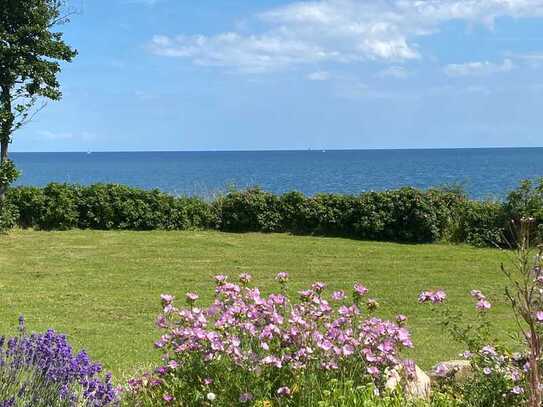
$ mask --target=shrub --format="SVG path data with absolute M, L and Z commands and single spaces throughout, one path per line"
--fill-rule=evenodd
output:
M 222 230 L 234 232 L 254 232 L 258 231 L 267 232 L 279 232 L 284 230 L 283 225 L 283 220 L 280 208 L 280 199 L 275 195 L 257 188 L 251 188 L 244 191 L 232 191 L 217 201 L 216 206 L 220 214 L 220 226 Z
M 117 392 L 111 382 L 111 377 L 108 373 L 103 380 L 100 376 L 101 366 L 92 362 L 84 351 L 74 355 L 66 337 L 50 330 L 42 334 L 25 334 L 24 321 L 21 316 L 19 323 L 20 335 L 7 339 L 0 337 L 0 406 L 27 406 L 44 407 L 57 406 L 90 405 L 98 407 L 118 404 Z
M 80 202 L 81 188 L 75 185 L 52 183 L 43 188 L 44 196 L 43 211 L 38 218 L 37 225 L 40 229 L 51 230 L 66 230 L 74 228 L 79 225 L 79 218 L 78 203 Z
M 455 219 L 448 229 L 448 239 L 457 243 L 467 243 L 472 245 L 481 247 L 488 246 L 501 246 L 506 244 L 506 217 L 502 203 L 490 201 L 478 201 L 464 200 L 458 207 Z
M 373 316 L 363 317 L 362 310 L 367 289 L 359 283 L 355 284 L 350 302 L 342 291 L 333 293 L 330 300 L 325 298 L 323 283 L 316 282 L 310 289 L 300 292 L 300 302 L 293 302 L 286 294 L 287 273 L 279 273 L 277 278 L 281 285 L 281 292 L 262 297 L 258 288 L 251 286 L 249 274 L 241 274 L 239 284 L 227 283 L 227 276 L 216 276 L 215 301 L 207 308 L 196 307 L 197 293 L 186 293 L 187 308 L 177 308 L 172 295 L 162 295 L 163 313 L 157 318 L 157 325 L 164 333 L 156 343 L 163 356 L 164 364 L 153 373 L 129 381 L 130 395 L 138 405 L 174 404 L 179 405 L 201 405 L 209 401 L 219 406 L 267 403 L 273 402 L 279 405 L 314 405 L 330 396 L 324 393 L 334 391 L 333 384 L 351 379 L 353 387 L 375 386 L 382 391 L 390 369 L 402 366 L 409 373 L 414 365 L 410 362 L 400 360 L 399 351 L 412 346 L 408 330 L 399 323 L 382 320 Z M 374 300 L 367 300 L 368 311 L 374 310 L 377 304 Z
M 45 194 L 43 188 L 33 187 L 13 187 L 8 190 L 7 195 L 7 200 L 15 206 L 18 210 L 18 225 L 24 228 L 37 227 L 41 224 L 41 220 L 45 211 Z
M 17 225 L 18 218 L 18 214 L 17 207 L 10 202 L 5 200 L 0 202 L 0 233 L 4 233 L 11 229 Z
M 543 241 L 543 177 L 535 183 L 527 180 L 522 182 L 520 186 L 515 190 L 509 193 L 504 207 L 506 219 L 512 220 L 518 224 L 523 217 L 529 218 L 533 218 L 538 226 L 538 237 L 540 241 Z M 512 238 L 515 236 L 509 236 Z

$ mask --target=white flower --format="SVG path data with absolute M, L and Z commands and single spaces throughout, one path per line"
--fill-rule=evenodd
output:
M 211 393 L 208 393 L 206 397 L 207 397 L 208 400 L 212 402 L 216 399 L 216 395 L 214 393 L 210 392 Z

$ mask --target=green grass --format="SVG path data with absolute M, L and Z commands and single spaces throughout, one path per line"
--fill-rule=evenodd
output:
M 497 250 L 479 249 L 466 246 L 437 245 L 407 245 L 357 241 L 348 239 L 292 236 L 284 234 L 232 234 L 209 232 L 116 232 L 82 231 L 56 232 L 16 231 L 8 235 L 0 235 L 0 332 L 14 332 L 19 314 L 24 314 L 31 330 L 42 330 L 51 327 L 68 334 L 74 346 L 87 349 L 92 357 L 102 362 L 117 375 L 128 375 L 136 369 L 154 364 L 159 357 L 152 344 L 159 336 L 154 327 L 154 319 L 160 309 L 159 294 L 168 292 L 182 298 L 187 290 L 199 292 L 204 302 L 211 298 L 212 276 L 221 273 L 235 277 L 242 272 L 252 273 L 258 285 L 270 290 L 277 288 L 273 278 L 278 271 L 289 271 L 291 278 L 290 290 L 294 292 L 317 280 L 326 281 L 331 289 L 349 289 L 355 279 L 370 287 L 370 295 L 381 302 L 380 314 L 389 317 L 399 313 L 408 315 L 416 347 L 413 355 L 425 369 L 440 360 L 455 358 L 460 348 L 447 337 L 442 335 L 430 307 L 417 305 L 417 296 L 422 288 L 443 288 L 448 292 L 450 306 L 464 309 L 469 316 L 475 313 L 469 291 L 474 288 L 481 289 L 495 300 L 492 316 L 504 336 L 513 329 L 514 323 L 503 296 L 504 279 L 499 270 L 499 264 L 510 256 Z

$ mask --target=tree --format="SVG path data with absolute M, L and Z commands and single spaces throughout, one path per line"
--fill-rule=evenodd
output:
M 60 62 L 71 62 L 78 52 L 64 42 L 62 33 L 54 30 L 57 25 L 68 22 L 68 14 L 64 14 L 64 0 L 0 0 L 0 204 L 4 199 L 9 184 L 17 177 L 17 171 L 8 157 L 8 148 L 14 133 L 33 118 L 45 105 L 47 100 L 59 100 L 62 96 L 57 76 L 61 70 Z

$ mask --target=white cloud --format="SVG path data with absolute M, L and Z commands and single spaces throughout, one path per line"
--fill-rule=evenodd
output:
M 330 75 L 328 72 L 324 71 L 317 71 L 307 75 L 307 79 L 311 80 L 312 81 L 325 81 L 330 79 Z
M 44 138 L 48 140 L 54 141 L 61 140 L 67 140 L 78 139 L 86 141 L 94 139 L 95 135 L 87 132 L 83 132 L 79 134 L 76 134 L 68 132 L 54 132 L 47 130 L 41 130 L 37 132 L 39 137 Z
M 227 67 L 247 72 L 262 72 L 283 69 L 302 64 L 321 62 L 349 63 L 354 61 L 375 60 L 390 63 L 421 58 L 416 42 L 417 37 L 429 35 L 438 31 L 441 24 L 448 21 L 459 20 L 475 24 L 493 25 L 496 18 L 503 16 L 510 16 L 518 18 L 543 16 L 543 0 L 315 0 L 311 1 L 299 1 L 261 13 L 256 18 L 267 26 L 261 33 L 244 35 L 232 31 L 212 36 L 155 36 L 150 43 L 150 51 L 161 56 L 187 58 L 200 65 Z
M 500 64 L 496 64 L 488 61 L 478 62 L 471 62 L 460 64 L 451 64 L 446 66 L 444 70 L 447 75 L 459 77 L 460 76 L 483 76 L 498 73 L 508 72 L 514 69 L 514 65 L 511 59 L 506 59 Z
M 377 75 L 377 77 L 384 78 L 390 77 L 398 79 L 404 79 L 410 76 L 410 72 L 405 68 L 401 66 L 392 66 L 387 68 L 380 71 Z

